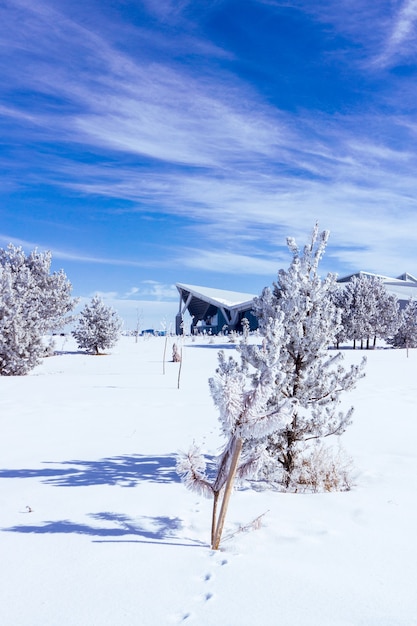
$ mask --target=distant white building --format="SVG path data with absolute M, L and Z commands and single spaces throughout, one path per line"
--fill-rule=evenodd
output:
M 191 333 L 197 330 L 201 332 L 210 332 L 216 335 L 224 329 L 242 331 L 241 321 L 244 317 L 248 319 L 251 330 L 257 329 L 258 323 L 252 312 L 253 299 L 255 295 L 200 286 L 177 283 L 176 285 L 180 296 L 179 309 L 176 319 L 176 334 L 183 334 L 182 324 L 186 311 L 192 317 Z
M 408 303 L 410 299 L 417 299 L 417 278 L 408 273 L 404 273 L 396 278 L 394 278 L 363 271 L 358 272 L 344 277 L 337 280 L 337 283 L 341 284 L 349 282 L 354 277 L 364 276 L 375 277 L 381 279 L 387 291 L 397 297 L 401 308 L 403 308 Z

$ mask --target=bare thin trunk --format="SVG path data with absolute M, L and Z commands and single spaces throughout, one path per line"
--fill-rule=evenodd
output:
M 211 532 L 211 545 L 213 546 L 215 538 L 216 525 L 217 519 L 217 507 L 220 494 L 220 492 L 216 491 L 218 492 L 213 492 L 214 496 L 213 497 L 212 521 Z

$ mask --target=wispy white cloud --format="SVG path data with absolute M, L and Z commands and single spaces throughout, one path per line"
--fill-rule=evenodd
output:
M 48 134 L 55 133 L 56 138 L 110 148 L 117 151 L 128 152 L 170 162 L 204 166 L 223 165 L 238 155 L 243 162 L 255 157 L 270 157 L 291 133 L 289 128 L 267 109 L 249 88 L 227 72 L 219 72 L 216 76 L 196 74 L 189 67 L 150 61 L 144 57 L 134 61 L 93 32 L 71 21 L 49 6 L 42 12 L 19 0 L 28 12 L 30 30 L 20 42 L 8 42 L 28 54 L 39 54 L 38 43 L 41 39 L 43 54 L 55 55 L 55 65 L 44 66 L 44 62 L 29 60 L 28 67 L 22 76 L 10 76 L 10 80 L 62 98 L 80 113 L 51 108 L 48 116 L 43 109 L 39 114 L 33 111 L 27 120 L 42 126 Z M 75 49 L 80 50 L 71 65 L 60 62 L 66 48 L 70 48 L 73 58 Z M 22 118 L 27 114 L 9 108 L 8 114 Z M 83 54 L 89 55 L 91 60 L 88 69 L 84 66 Z M 53 20 L 54 28 L 50 33 L 48 27 Z
M 399 45 L 410 38 L 413 34 L 415 29 L 415 25 L 417 18 L 417 4 L 416 0 L 407 0 L 402 5 L 398 13 L 397 18 L 394 23 L 393 29 L 389 41 L 393 45 Z
M 253 256 L 233 253 L 225 251 L 222 247 L 216 250 L 204 250 L 192 249 L 184 250 L 180 260 L 180 266 L 184 267 L 188 267 L 199 270 L 209 270 L 213 272 L 240 275 L 249 275 L 274 276 L 278 268 L 277 261 L 287 260 L 287 256 L 283 255 L 278 259 L 270 260 Z
M 183 10 L 190 4 L 190 0 L 144 0 L 144 3 L 150 12 L 163 21 L 171 22 L 177 23 L 183 19 Z
M 137 178 L 134 171 L 119 171 L 122 181 L 89 183 L 88 192 L 126 198 L 134 202 L 132 210 L 163 210 L 191 220 L 188 228 L 190 235 L 203 243 L 204 249 L 187 254 L 171 252 L 178 268 L 187 267 L 209 268 L 214 271 L 274 275 L 280 261 L 285 262 L 285 257 L 267 256 L 284 245 L 286 235 L 290 234 L 303 239 L 316 220 L 332 231 L 331 240 L 333 255 L 328 263 L 349 265 L 353 270 L 359 265 L 364 268 L 388 272 L 396 271 L 395 264 L 404 258 L 405 242 L 409 241 L 417 230 L 415 199 L 417 195 L 417 182 L 415 178 L 416 156 L 409 142 L 405 150 L 395 149 L 370 137 L 339 130 L 333 142 L 333 153 L 329 146 L 305 146 L 305 154 L 299 156 L 309 161 L 310 172 L 316 169 L 316 176 L 288 176 L 273 171 L 233 173 L 226 177 L 178 172 L 161 176 L 158 172 Z M 369 267 L 373 255 L 373 266 Z
M 175 259 L 178 267 L 267 275 L 275 274 L 277 263 L 271 252 L 284 244 L 286 234 L 302 237 L 317 220 L 332 231 L 331 242 L 335 249 L 333 260 L 355 267 L 378 262 L 386 273 L 401 257 L 399 241 L 409 242 L 416 226 L 415 213 L 417 149 L 413 125 L 399 116 L 364 103 L 360 114 L 346 107 L 344 115 L 295 110 L 284 112 L 269 102 L 249 84 L 218 65 L 215 72 L 183 65 L 166 55 L 153 56 L 149 49 L 152 33 L 138 27 L 138 52 L 135 58 L 98 31 L 66 16 L 57 4 L 17 0 L 5 17 L 5 50 L 27 60 L 20 72 L 2 66 L 11 83 L 51 98 L 47 107 L 34 104 L 29 111 L 17 102 L 0 111 L 21 124 L 22 132 L 48 143 L 54 141 L 100 155 L 100 162 L 81 164 L 59 156 L 32 169 L 31 177 L 81 195 L 128 200 L 132 211 L 169 214 L 188 219 L 184 231 L 202 241 L 202 249 L 169 246 L 162 260 L 120 259 L 57 248 L 52 254 L 63 260 L 136 267 L 166 267 Z M 269 6 L 298 7 L 356 46 L 352 62 L 366 72 L 372 60 L 381 67 L 411 50 L 417 12 L 417 0 L 408 0 L 394 14 L 390 2 L 313 3 L 268 1 Z M 182 23 L 187 3 L 146 1 L 159 20 Z M 196 49 L 216 58 L 232 58 L 229 52 L 199 38 L 196 29 L 178 37 L 180 48 L 193 37 Z M 171 297 L 174 287 L 157 283 L 141 284 L 130 296 Z M 137 165 L 150 160 L 155 166 L 141 169 Z M 25 28 L 15 28 L 22 18 Z M 345 48 L 333 53 L 344 56 Z
M 175 285 L 169 285 L 153 280 L 146 280 L 142 282 L 140 287 L 139 287 L 137 295 L 142 298 L 151 297 L 157 300 L 167 300 L 174 299 L 178 300 L 178 292 Z
M 90 298 L 97 296 L 103 300 L 110 300 L 114 299 L 118 297 L 118 293 L 113 291 L 109 292 L 98 291 L 94 291 L 90 293 Z
M 76 73 L 59 63 L 48 67 L 46 72 L 30 71 L 24 78 L 28 84 L 72 102 L 79 111 L 58 116 L 52 108 L 50 115 L 31 113 L 30 119 L 58 138 L 167 162 L 216 169 L 227 175 L 229 168 L 258 172 L 274 163 L 284 173 L 290 168 L 300 169 L 304 175 L 318 175 L 341 156 L 328 134 L 323 142 L 330 120 L 323 116 L 321 128 L 312 129 L 303 118 L 279 111 L 263 102 L 252 89 L 227 72 L 218 71 L 216 75 L 195 75 L 188 67 L 128 57 L 95 33 L 67 19 L 49 5 L 47 11 L 31 10 L 29 4 L 19 0 L 33 16 L 32 36 L 54 19 L 55 34 L 47 36 L 46 49 L 55 55 L 58 44 L 73 48 L 80 45 L 80 57 L 73 60 L 81 71 Z M 83 67 L 82 53 L 91 55 L 93 61 L 88 69 Z M 35 46 L 35 38 L 28 36 L 24 43 L 30 52 L 29 40 Z M 9 114 L 25 116 L 24 112 L 16 109 Z M 319 132 L 314 139 L 313 130 Z
M 124 259 L 109 257 L 102 257 L 89 255 L 79 251 L 73 251 L 61 249 L 43 242 L 26 240 L 0 233 L 0 243 L 4 248 L 10 243 L 16 246 L 21 247 L 27 252 L 36 249 L 43 251 L 50 251 L 54 259 L 70 261 L 80 263 L 84 263 L 124 267 L 141 268 L 157 268 L 166 267 L 170 260 L 163 261 L 153 260 L 144 260 Z
M 335 2 L 331 0 L 321 0 L 321 2 L 310 2 L 306 0 L 258 0 L 263 3 L 279 9 L 285 7 L 305 13 L 325 26 L 326 34 L 344 38 L 345 43 L 326 53 L 327 59 L 338 59 L 344 63 L 349 63 L 364 70 L 385 69 L 402 62 L 413 61 L 416 49 L 417 0 L 400 0 L 393 2 L 389 0 L 351 0 L 347 2 Z
M 131 287 L 127 292 L 123 293 L 112 291 L 94 291 L 89 294 L 89 297 L 97 295 L 104 300 L 118 300 L 121 302 L 127 301 L 132 303 L 137 302 L 135 303 L 146 301 L 155 302 L 164 301 L 168 302 L 174 300 L 178 303 L 178 291 L 175 285 L 170 285 L 154 280 L 144 280 L 137 286 Z
M 393 17 L 389 33 L 384 44 L 384 49 L 380 55 L 376 58 L 376 63 L 382 66 L 388 65 L 392 63 L 398 58 L 408 57 L 417 50 L 415 41 L 416 37 L 417 13 L 417 0 L 406 0 L 400 7 L 398 11 Z
M 89 263 L 102 265 L 106 265 L 132 267 L 143 267 L 143 262 L 123 259 L 101 257 L 85 255 L 81 253 L 73 252 L 68 252 L 61 249 L 52 249 L 51 251 L 56 259 L 85 263 Z
M 129 298 L 137 295 L 140 293 L 140 289 L 137 287 L 131 287 L 124 295 L 124 297 Z
M 124 302 L 125 300 L 133 302 L 144 301 L 169 301 L 173 300 L 178 301 L 178 291 L 175 285 L 169 285 L 153 280 L 145 280 L 141 282 L 139 287 L 132 287 L 127 292 L 123 293 L 115 291 L 106 291 L 94 290 L 86 297 L 91 297 L 97 295 L 104 300 L 117 299 Z
M 35 125 L 39 123 L 39 119 L 36 115 L 32 115 L 31 113 L 8 106 L 0 105 L 0 115 L 4 118 L 11 118 L 16 120 L 20 120 L 26 122 L 28 122 Z

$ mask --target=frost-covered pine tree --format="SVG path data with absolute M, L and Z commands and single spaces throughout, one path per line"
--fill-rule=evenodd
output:
M 59 328 L 72 319 L 70 314 L 77 301 L 71 297 L 71 285 L 63 271 L 51 273 L 51 252 L 41 253 L 35 250 L 27 256 L 22 249 L 11 244 L 5 249 L 0 249 L 1 290 L 0 295 L 0 371 L 1 375 L 26 374 L 39 362 L 44 350 L 41 337 L 48 332 Z
M 411 300 L 401 313 L 399 327 L 393 337 L 387 341 L 396 348 L 417 348 L 417 301 Z
M 214 475 L 211 479 L 201 450 L 195 445 L 179 458 L 177 468 L 186 486 L 203 494 L 213 496 L 212 548 L 218 548 L 234 478 L 261 478 L 293 491 L 308 479 L 316 490 L 328 487 L 329 471 L 337 474 L 340 470 L 322 447 L 312 446 L 313 442 L 318 442 L 329 436 L 342 434 L 350 422 L 352 409 L 345 412 L 339 411 L 340 395 L 353 387 L 363 374 L 364 360 L 361 365 L 344 369 L 341 364 L 342 353 L 330 354 L 328 349 L 333 343 L 340 324 L 340 312 L 329 297 L 329 292 L 334 288 L 335 276 L 330 274 L 322 281 L 318 274 L 318 264 L 324 252 L 328 237 L 328 232 L 319 233 L 316 225 L 310 243 L 301 255 L 292 237 L 286 240 L 294 258 L 288 271 L 280 270 L 274 292 L 267 288 L 255 302 L 254 311 L 259 321 L 260 345 L 250 343 L 247 331 L 239 347 L 240 363 L 231 357 L 227 360 L 221 351 L 216 376 L 210 380 L 210 389 L 215 404 L 219 410 L 219 417 L 226 442 L 216 464 Z M 331 476 L 331 488 L 340 487 L 340 476 Z M 217 515 L 217 506 L 222 497 L 221 511 Z
M 188 453 L 180 455 L 177 466 L 177 470 L 187 488 L 213 498 L 211 545 L 213 549 L 218 549 L 222 534 L 227 509 L 235 478 L 254 477 L 262 463 L 263 442 L 268 434 L 283 428 L 291 418 L 291 402 L 284 396 L 271 407 L 268 403 L 275 384 L 282 379 L 279 364 L 279 354 L 260 348 L 257 371 L 251 373 L 247 363 L 243 358 L 239 362 L 232 357 L 226 358 L 223 350 L 219 354 L 218 366 L 215 376 L 209 380 L 210 390 L 214 403 L 218 410 L 222 433 L 225 441 L 223 449 L 217 460 L 213 477 L 208 476 L 205 459 L 200 449 L 194 444 Z M 281 320 L 271 321 L 269 330 L 270 336 L 281 335 L 284 331 Z M 221 500 L 220 513 L 217 508 Z
M 263 339 L 263 349 L 276 351 L 279 360 L 278 369 L 280 373 L 268 402 L 269 411 L 273 411 L 285 399 L 292 403 L 293 408 L 292 419 L 285 427 L 277 429 L 266 437 L 264 441 L 267 458 L 263 468 L 263 475 L 266 480 L 289 490 L 298 490 L 305 479 L 305 468 L 316 456 L 311 446 L 332 435 L 341 435 L 350 423 L 353 409 L 343 412 L 339 408 L 341 394 L 353 388 L 363 374 L 364 360 L 360 366 L 354 365 L 347 369 L 342 366 L 342 354 L 329 351 L 340 328 L 340 312 L 329 295 L 335 287 L 335 275 L 329 274 L 321 280 L 317 268 L 325 250 L 329 235 L 327 231 L 319 233 L 317 224 L 313 231 L 310 243 L 300 252 L 293 238 L 287 238 L 287 244 L 293 257 L 289 270 L 280 270 L 273 291 L 268 288 L 255 300 L 254 311 L 259 321 L 259 332 Z M 240 347 L 242 358 L 257 370 L 260 364 L 261 348 L 244 343 Z M 285 332 L 271 335 L 271 327 L 275 328 L 277 320 L 285 327 Z
M 40 362 L 40 357 L 42 353 L 42 342 L 36 317 L 32 318 L 30 311 L 26 308 L 24 300 L 19 299 L 18 295 L 13 288 L 11 272 L 0 266 L 0 375 L 23 375 L 27 373 Z
M 96 295 L 91 300 L 90 304 L 86 304 L 82 310 L 79 316 L 76 329 L 71 332 L 75 338 L 79 348 L 84 349 L 97 355 L 103 350 L 113 347 L 119 341 L 122 326 L 122 322 L 117 313 L 112 307 L 105 305 L 101 298 Z
M 341 285 L 335 285 L 334 289 L 329 294 L 330 299 L 339 311 L 340 315 L 340 324 L 339 329 L 336 333 L 335 338 L 335 347 L 339 348 L 340 344 L 348 340 L 349 338 L 347 334 L 349 316 L 350 314 L 351 302 L 350 298 L 351 296 L 350 292 L 346 291 Z
M 354 350 L 358 341 L 361 341 L 361 347 L 363 347 L 363 342 L 372 335 L 372 330 L 371 319 L 374 318 L 376 312 L 374 308 L 375 304 L 375 300 L 371 295 L 370 288 L 371 284 L 368 278 L 362 275 L 352 277 L 344 289 L 344 299 L 345 305 L 343 319 L 343 325 L 346 338 L 353 341 Z
M 394 294 L 390 294 L 387 290 L 381 279 L 375 278 L 372 288 L 373 294 L 373 298 L 375 299 L 374 316 L 371 320 L 373 343 L 373 347 L 375 347 L 377 338 L 385 340 L 394 335 L 398 330 L 400 323 L 400 310 L 398 300 Z M 367 345 L 369 345 L 369 341 L 367 338 Z
M 12 286 L 19 300 L 24 300 L 28 309 L 30 308 L 32 317 L 36 315 L 39 323 L 39 329 L 42 334 L 59 329 L 73 319 L 70 314 L 78 301 L 71 296 L 72 286 L 66 275 L 62 270 L 51 273 L 52 255 L 50 251 L 42 253 L 36 250 L 26 255 L 21 247 L 16 247 L 10 244 L 6 249 L 0 249 L 0 266 L 10 273 L 12 280 Z

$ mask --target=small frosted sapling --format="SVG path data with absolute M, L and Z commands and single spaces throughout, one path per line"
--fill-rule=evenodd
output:
M 122 321 L 115 310 L 111 307 L 106 305 L 98 295 L 96 295 L 85 305 L 80 314 L 76 328 L 72 333 L 77 342 L 78 347 L 99 356 L 100 351 L 113 347 L 116 344 L 120 337 L 122 325 Z
M 206 472 L 206 461 L 200 449 L 194 443 L 189 452 L 180 454 L 176 468 L 186 487 L 208 497 L 213 497 L 211 533 L 211 546 L 214 551 L 219 548 L 229 501 L 236 478 L 248 478 L 255 475 L 263 454 L 257 444 L 269 434 L 289 423 L 292 417 L 292 405 L 285 397 L 271 409 L 268 403 L 273 388 L 282 375 L 279 369 L 278 355 L 271 350 L 260 350 L 262 363 L 255 375 L 250 371 L 246 362 L 241 358 L 239 363 L 232 357 L 226 358 L 223 351 L 219 351 L 217 374 L 209 380 L 210 391 L 215 405 L 219 411 L 219 417 L 222 433 L 226 441 L 223 450 L 217 459 L 214 476 L 210 478 Z M 273 332 L 280 333 L 284 332 L 282 324 L 276 319 Z

